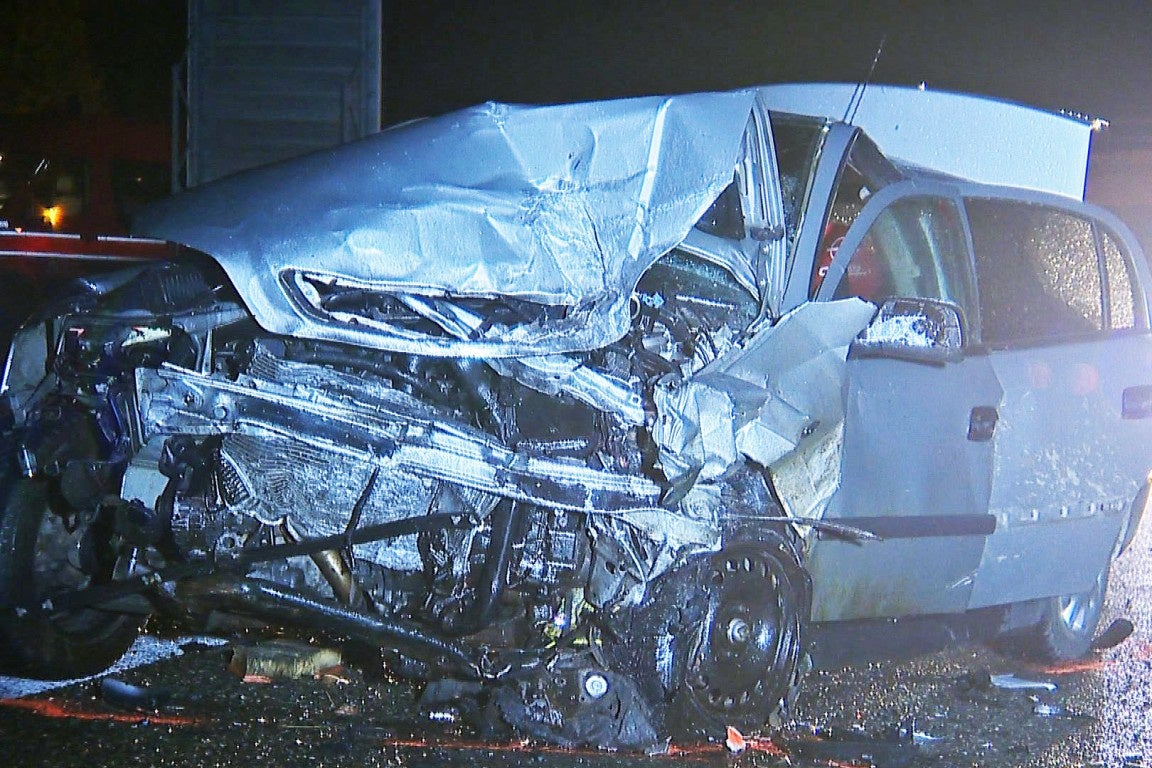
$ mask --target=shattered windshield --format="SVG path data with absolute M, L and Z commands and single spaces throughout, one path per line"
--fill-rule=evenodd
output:
M 649 357 L 654 355 L 677 366 L 687 363 L 692 370 L 697 370 L 729 349 L 739 336 L 755 320 L 759 308 L 757 300 L 726 269 L 677 249 L 664 257 L 649 269 L 641 279 L 634 294 L 634 327 L 642 336 L 641 353 Z
M 787 238 L 790 250 L 798 235 L 811 185 L 815 165 L 826 134 L 826 124 L 811 119 L 773 113 L 772 123 L 783 202 Z
M 817 119 L 757 112 L 749 121 L 745 131 L 741 155 L 735 167 L 731 183 L 718 195 L 681 244 L 679 248 L 726 267 L 749 292 L 759 297 L 762 315 L 773 318 L 779 315 L 791 257 L 803 222 L 803 209 L 808 204 L 815 166 L 827 132 L 825 122 Z

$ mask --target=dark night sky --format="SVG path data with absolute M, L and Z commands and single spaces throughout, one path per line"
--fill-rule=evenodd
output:
M 475 4 L 442 0 L 384 0 L 384 47 L 383 119 L 387 124 L 485 101 L 552 102 L 740 87 L 757 83 L 791 81 L 856 81 L 865 77 L 882 38 L 885 42 L 872 80 L 985 94 L 1051 109 L 1070 109 L 1109 119 L 1113 126 L 1096 138 L 1089 197 L 1117 210 L 1152 244 L 1152 196 L 1146 180 L 1152 176 L 1152 0 L 1065 0 L 1061 2 L 965 0 L 840 2 L 789 0 L 734 0 L 729 2 L 498 0 Z M 87 23 L 88 49 L 105 86 L 105 108 L 120 113 L 162 118 L 169 110 L 170 66 L 181 54 L 184 11 L 183 0 L 40 0 L 34 17 L 57 28 L 76 12 Z M 0 0 L 0 65 L 14 50 L 12 21 L 34 7 L 20 0 Z M 30 76 L 44 75 L 49 66 L 17 57 L 0 73 L 1 99 Z M 65 61 L 84 52 L 66 51 Z
M 1152 33 L 1152 2 L 856 2 L 649 2 L 639 0 L 623 3 L 495 2 L 465 9 L 461 3 L 427 0 L 387 4 L 385 25 L 390 69 L 386 75 L 386 111 L 401 118 L 490 99 L 513 101 L 558 101 L 646 93 L 730 88 L 748 84 L 796 80 L 856 80 L 865 77 L 879 41 L 887 37 L 874 77 L 879 82 L 927 83 L 933 87 L 989 94 L 1051 108 L 1070 107 L 1111 117 L 1152 116 L 1152 67 L 1148 67 Z
M 1152 197 L 1147 180 L 1152 174 L 1152 3 L 1147 0 L 911 2 L 809 2 L 766 0 L 755 2 L 517 2 L 502 0 L 476 5 L 439 0 L 385 2 L 384 121 L 388 123 L 485 101 L 548 102 L 739 87 L 755 83 L 794 81 L 855 81 L 865 77 L 882 38 L 885 42 L 872 80 L 989 95 L 1054 110 L 1068 109 L 1108 119 L 1112 126 L 1095 140 L 1089 197 L 1119 212 L 1152 246 Z
M 729 88 L 758 83 L 803 80 L 857 81 L 866 75 L 879 41 L 886 39 L 873 80 L 988 94 L 1052 109 L 1069 108 L 1109 118 L 1121 133 L 1152 125 L 1152 8 L 1150 0 L 1065 0 L 1061 2 L 965 0 L 872 0 L 868 2 L 733 0 L 728 2 L 497 0 L 477 4 L 446 0 L 383 0 L 385 37 L 384 118 L 389 123 L 484 101 L 541 102 Z M 5 75 L 19 74 L 48 90 L 62 82 L 51 69 L 63 61 L 92 58 L 106 92 L 106 107 L 120 113 L 164 115 L 169 105 L 170 66 L 181 54 L 185 2 L 177 0 L 0 0 L 0 60 L 15 54 Z M 56 36 L 56 56 L 38 61 L 16 49 L 20 26 L 34 19 L 43 44 L 47 29 L 66 30 L 77 15 L 87 27 L 87 40 Z

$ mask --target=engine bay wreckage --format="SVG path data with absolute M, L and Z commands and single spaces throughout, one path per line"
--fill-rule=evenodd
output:
M 856 209 L 901 184 L 1019 183 L 1051 198 L 1082 187 L 1089 129 L 1078 121 L 972 97 L 876 87 L 869 103 L 845 86 L 783 87 L 542 107 L 490 104 L 395 127 L 350 145 L 230 177 L 178 195 L 147 211 L 137 230 L 186 247 L 184 258 L 93 278 L 74 296 L 36 317 L 14 338 L 3 383 L 7 415 L 0 575 L 1 641 L 16 672 L 45 675 L 96 671 L 123 652 L 148 614 L 165 613 L 220 629 L 253 620 L 309 626 L 380 647 L 393 673 L 426 681 L 429 703 L 462 702 L 531 736 L 562 744 L 647 749 L 669 738 L 721 738 L 726 725 L 755 730 L 781 715 L 809 663 L 811 622 L 941 613 L 940 602 L 826 601 L 851 579 L 812 555 L 825 544 L 862 552 L 891 535 L 884 508 L 856 517 L 837 507 L 854 409 L 849 360 L 887 359 L 928 371 L 951 364 L 972 321 L 939 297 L 830 290 L 852 267 L 821 244 L 852 173 L 870 179 L 851 188 Z M 972 146 L 955 143 L 968 127 L 935 118 L 948 110 L 996 115 L 1005 165 L 972 166 Z M 966 523 L 995 526 L 995 493 L 986 489 Z M 1068 162 L 1027 159 L 1040 143 Z M 900 161 L 884 157 L 884 137 L 898 143 Z M 837 119 L 855 99 L 859 125 Z M 1126 478 L 1121 495 L 1136 497 L 1139 478 Z M 840 243 L 850 248 L 863 237 L 850 227 Z M 999 601 L 1031 606 L 1040 594 Z M 885 126 L 895 108 L 905 132 Z

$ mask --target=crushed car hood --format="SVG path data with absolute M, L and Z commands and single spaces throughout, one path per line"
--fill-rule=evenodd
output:
M 539 107 L 491 103 L 395 127 L 352 144 L 247 172 L 179 194 L 147 210 L 136 224 L 138 233 L 187 245 L 217 258 L 259 323 L 269 331 L 413 353 L 495 357 L 544 354 L 595 348 L 619 339 L 628 330 L 628 299 L 641 272 L 682 240 L 732 178 L 755 95 L 751 90 Z M 519 299 L 545 308 L 522 323 L 446 323 L 434 316 L 444 333 L 422 333 L 378 317 L 352 317 L 325 311 L 316 297 L 316 285 L 401 297 Z

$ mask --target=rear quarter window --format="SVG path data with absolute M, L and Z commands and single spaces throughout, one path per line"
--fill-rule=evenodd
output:
M 1125 255 L 1116 239 L 1109 233 L 1105 232 L 1101 239 L 1104 256 L 1107 292 L 1107 306 L 1109 317 L 1109 328 L 1116 330 L 1132 329 L 1138 327 L 1136 306 L 1137 300 L 1135 289 L 1136 280 L 1131 262 Z

